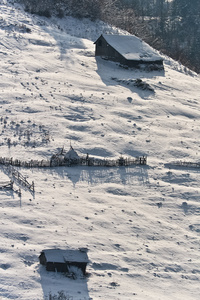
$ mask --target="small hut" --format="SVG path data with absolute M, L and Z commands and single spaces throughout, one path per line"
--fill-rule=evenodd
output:
M 58 166 L 62 166 L 66 163 L 64 161 L 65 157 L 64 152 L 64 148 L 63 148 L 57 153 L 52 155 L 51 159 L 50 160 L 50 166 L 54 167 Z
M 43 250 L 39 256 L 40 264 L 45 265 L 47 271 L 61 272 L 66 273 L 71 273 L 72 266 L 82 271 L 82 274 L 85 275 L 86 273 L 86 267 L 88 262 L 89 262 L 87 253 L 87 249 L 83 248 L 82 250 L 82 248 L 78 250 L 71 250 L 51 249 Z
M 80 159 L 77 153 L 73 148 L 74 147 L 70 146 L 70 150 L 64 155 L 65 163 L 70 165 L 73 164 L 78 164 Z
M 152 69 L 163 69 L 163 59 L 153 48 L 143 41 L 137 37 L 133 35 L 112 35 L 102 34 L 96 41 L 94 44 L 96 45 L 95 56 L 100 56 L 109 60 L 118 62 L 122 65 L 129 67 L 140 68 L 142 65 L 147 66 Z
M 70 148 L 68 152 L 65 151 L 64 148 L 63 148 L 56 153 L 57 154 L 52 155 L 51 159 L 50 160 L 50 166 L 54 167 L 59 166 L 68 166 L 72 165 L 77 164 L 79 163 L 80 159 L 77 153 L 73 148 L 71 145 Z

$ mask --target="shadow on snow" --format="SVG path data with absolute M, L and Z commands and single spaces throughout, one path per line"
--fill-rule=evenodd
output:
M 41 278 L 41 284 L 43 292 L 43 299 L 46 300 L 54 299 L 56 300 L 60 299 L 73 300 L 83 299 L 88 300 L 90 299 L 89 294 L 87 283 L 87 277 L 73 279 L 68 277 L 63 273 L 55 272 L 50 272 L 46 271 L 45 267 L 40 265 L 38 271 Z
M 154 94 L 155 93 L 151 90 L 145 89 L 144 90 L 134 85 L 136 79 L 144 79 L 144 83 L 145 83 L 145 79 L 149 79 L 157 77 L 163 77 L 165 76 L 165 72 L 164 70 L 156 71 L 147 71 L 139 69 L 123 69 L 125 68 L 119 66 L 119 63 L 113 62 L 106 60 L 105 60 L 100 57 L 96 57 L 97 70 L 96 71 L 105 85 L 108 86 L 120 86 L 120 85 L 127 88 L 128 89 L 132 92 L 138 94 L 142 99 L 146 99 L 151 98 Z
M 107 183 L 117 183 L 125 185 L 128 184 L 132 184 L 137 181 L 142 184 L 148 184 L 149 180 L 148 171 L 149 167 L 147 165 L 141 166 L 121 167 L 91 167 L 87 166 L 65 167 L 57 167 L 46 170 L 43 171 L 48 172 L 51 174 L 57 174 L 63 178 L 68 178 L 72 182 L 74 186 L 79 182 L 86 182 L 91 185 L 95 185 Z

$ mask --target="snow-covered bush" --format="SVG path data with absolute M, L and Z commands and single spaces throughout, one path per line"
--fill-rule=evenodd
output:
M 48 298 L 47 296 L 45 300 L 70 300 L 74 299 L 70 296 L 65 294 L 64 291 L 59 291 L 58 293 L 53 295 L 52 293 L 49 293 Z

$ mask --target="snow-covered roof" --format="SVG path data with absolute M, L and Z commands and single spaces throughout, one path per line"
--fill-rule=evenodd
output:
M 65 154 L 65 158 L 70 159 L 79 159 L 79 157 L 77 153 L 73 148 L 72 146 L 71 146 L 69 151 Z
M 46 258 L 47 262 L 52 262 L 65 263 L 65 261 L 63 255 L 61 254 L 61 250 L 57 249 L 49 249 L 47 250 L 43 250 L 42 253 L 44 253 Z
M 110 35 L 102 34 L 103 38 L 107 41 L 107 43 L 111 46 L 117 51 L 125 58 L 128 60 L 135 60 L 152 61 L 163 60 L 161 56 L 150 46 L 146 43 L 137 37 L 133 35 Z
M 87 263 L 88 261 L 88 257 L 86 252 L 79 250 L 71 250 L 53 249 L 46 249 L 48 250 L 43 250 L 42 253 L 44 253 L 46 258 L 47 262 L 53 262 L 64 263 L 68 261 L 71 262 L 83 262 Z

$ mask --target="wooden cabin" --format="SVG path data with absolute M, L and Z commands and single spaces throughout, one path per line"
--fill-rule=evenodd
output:
M 51 249 L 43 250 L 39 256 L 40 264 L 45 265 L 47 271 L 61 272 L 66 273 L 71 273 L 71 267 L 75 267 L 82 271 L 82 274 L 85 275 L 86 273 L 86 268 L 88 261 L 89 263 L 87 252 L 88 251 L 83 248 L 84 249 L 75 250 L 71 250 Z
M 94 44 L 96 45 L 95 56 L 101 56 L 102 58 L 117 62 L 118 62 L 122 65 L 133 68 L 139 68 L 142 66 L 151 66 L 151 70 L 156 69 L 163 69 L 163 58 L 158 54 L 156 50 L 155 50 L 146 43 L 137 37 L 132 35 L 110 35 L 102 34 L 96 41 Z

